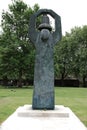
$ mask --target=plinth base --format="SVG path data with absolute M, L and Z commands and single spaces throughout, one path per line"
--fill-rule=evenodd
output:
M 23 107 L 19 107 L 6 121 L 2 123 L 1 130 L 87 130 L 85 126 L 83 124 L 75 115 L 68 107 L 65 107 L 61 105 L 57 105 L 55 106 L 55 110 L 32 110 L 32 109 L 31 105 L 24 105 Z

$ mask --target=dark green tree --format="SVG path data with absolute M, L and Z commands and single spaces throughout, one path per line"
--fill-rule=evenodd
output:
M 66 36 L 63 36 L 62 40 L 56 45 L 55 50 L 54 58 L 55 62 L 55 76 L 56 78 L 60 78 L 61 80 L 62 85 L 63 87 L 63 82 L 66 77 L 68 77 L 71 71 L 70 67 L 71 69 L 71 66 L 72 58 L 70 50 L 70 34 L 69 36 L 68 32 Z
M 39 8 L 39 7 L 36 3 L 33 8 L 30 7 L 21 0 L 13 0 L 13 1 L 12 5 L 9 5 L 9 11 L 5 12 L 6 11 L 3 11 L 2 16 L 2 23 L 1 25 L 3 30 L 3 34 L 1 36 L 0 44 L 0 48 L 2 51 L 0 52 L 1 58 L 1 63 L 0 67 L 1 75 L 3 78 L 4 76 L 8 78 L 15 79 L 15 78 L 18 79 L 18 87 L 22 87 L 22 79 L 28 78 L 29 79 L 33 78 L 34 59 L 34 48 L 30 42 L 28 37 L 29 19 L 32 13 L 36 12 Z
M 73 69 L 72 73 L 75 73 L 73 74 L 81 80 L 82 78 L 82 86 L 85 87 L 86 85 L 87 71 L 87 61 L 86 63 L 87 59 L 86 61 L 87 57 L 87 26 L 82 26 L 84 27 L 76 27 L 71 30 L 71 48 L 73 44 L 74 48 L 73 59 L 72 71 Z
M 63 80 L 67 77 L 73 78 L 72 77 L 79 79 L 82 79 L 83 81 L 83 86 L 87 85 L 86 84 L 87 72 L 87 65 L 86 61 L 87 57 L 87 26 L 83 26 L 82 28 L 80 27 L 76 27 L 72 29 L 70 33 L 66 33 L 66 34 L 59 43 L 55 48 L 55 76 L 61 78 L 62 84 L 63 86 Z

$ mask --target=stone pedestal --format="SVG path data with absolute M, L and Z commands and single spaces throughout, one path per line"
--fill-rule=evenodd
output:
M 75 115 L 68 107 L 65 107 L 61 105 L 57 105 L 55 106 L 55 110 L 32 110 L 32 109 L 31 105 L 26 105 L 22 107 L 19 107 L 7 120 L 2 123 L 1 128 L 0 130 L 87 130 L 85 126 L 83 124 Z

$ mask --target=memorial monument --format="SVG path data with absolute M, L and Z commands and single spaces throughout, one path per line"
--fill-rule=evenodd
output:
M 61 23 L 60 16 L 59 16 L 54 12 L 52 10 L 42 9 L 32 15 L 30 20 L 29 31 L 29 35 L 31 42 L 35 45 L 36 51 L 35 67 L 34 80 L 34 86 L 33 101 L 32 105 L 26 104 L 23 106 L 18 107 L 16 111 L 10 116 L 9 116 L 7 120 L 3 122 L 1 126 L 1 130 L 19 130 L 19 129 L 23 130 L 27 129 L 26 130 L 32 129 L 31 130 L 56 130 L 87 130 L 87 129 L 84 125 L 75 115 L 68 107 L 64 107 L 63 105 L 56 105 L 54 103 L 54 71 L 53 50 L 54 46 L 61 38 Z M 49 15 L 54 18 L 55 22 L 55 31 L 52 31 L 52 27 L 50 26 L 49 17 L 48 18 Z M 43 17 L 42 18 L 42 23 L 38 26 L 40 27 L 36 28 L 36 21 L 39 16 Z M 54 105 L 55 106 L 55 110 L 54 107 Z
M 46 9 L 42 9 L 32 15 L 30 19 L 29 32 L 29 37 L 31 41 L 34 45 L 36 49 L 35 69 L 34 72 L 34 86 L 33 99 L 32 108 L 35 109 L 54 109 L 55 104 L 54 101 L 54 68 L 53 51 L 54 46 L 61 38 L 61 20 L 60 16 L 55 13 L 54 11 Z M 52 26 L 51 28 L 50 23 L 48 15 L 50 15 L 55 21 L 55 31 L 52 31 Z M 38 26 L 40 27 L 36 28 L 36 20 L 38 16 L 42 16 L 42 23 Z

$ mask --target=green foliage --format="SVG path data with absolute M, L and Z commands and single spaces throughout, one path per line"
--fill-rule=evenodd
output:
M 5 75 L 9 80 L 9 78 L 14 79 L 19 79 L 19 85 L 21 88 L 22 84 L 21 85 L 22 78 L 26 78 L 30 79 L 33 78 L 33 73 L 34 73 L 32 68 L 34 68 L 34 52 L 35 54 L 34 48 L 31 44 L 28 37 L 29 19 L 32 13 L 36 12 L 39 8 L 39 7 L 36 3 L 33 8 L 27 6 L 23 1 L 19 0 L 13 0 L 13 1 L 12 5 L 9 5 L 9 11 L 7 12 L 3 11 L 2 16 L 2 26 L 3 32 L 0 39 L 0 51 L 1 49 L 0 55 L 1 59 L 0 60 L 0 77 L 2 77 L 2 79 Z
M 13 0 L 12 3 L 12 5 L 9 5 L 9 11 L 3 11 L 2 16 L 2 21 L 1 26 L 3 30 L 3 32 L 0 36 L 0 78 L 7 79 L 19 79 L 19 81 L 18 86 L 22 87 L 22 79 L 33 79 L 34 71 L 34 64 L 35 54 L 35 50 L 30 41 L 28 37 L 29 20 L 31 15 L 32 14 L 37 11 L 38 11 L 39 7 L 38 4 L 35 4 L 32 8 L 26 4 L 21 0 Z M 82 80 L 84 88 L 85 86 L 86 88 L 87 68 L 87 27 L 86 25 L 82 27 L 74 27 L 71 31 L 70 33 L 66 33 L 66 34 L 59 43 L 55 46 L 54 51 L 54 60 L 55 74 L 55 78 L 61 78 L 62 82 L 65 78 L 77 78 L 81 80 Z M 41 17 L 38 17 L 36 20 L 36 26 L 38 26 L 41 21 Z
M 66 34 L 59 43 L 55 48 L 55 58 L 54 56 L 55 62 L 55 75 L 56 77 L 60 77 L 62 81 L 63 80 L 67 77 L 71 77 L 72 79 L 72 77 L 80 79 L 84 80 L 83 81 L 83 86 L 86 87 L 87 70 L 87 59 L 86 61 L 87 57 L 87 26 L 83 26 L 82 28 L 80 27 L 76 27 L 72 29 L 70 33 L 66 33 Z
M 55 64 L 55 75 L 56 77 L 60 76 L 61 79 L 63 79 L 67 77 L 68 74 L 69 76 L 71 63 L 72 58 L 70 56 L 71 54 L 69 46 L 69 36 L 65 36 L 67 37 L 63 37 L 61 41 L 56 45 L 55 50 L 55 55 L 54 53 L 55 57 L 54 56 Z
M 73 59 L 74 62 L 72 63 L 74 63 L 73 68 L 75 74 L 77 72 L 80 78 L 81 77 L 83 80 L 83 85 L 85 88 L 85 81 L 87 77 L 87 59 L 86 61 L 87 57 L 87 26 L 84 26 L 81 28 L 82 27 L 78 27 L 74 29 L 71 31 L 71 35 L 73 36 L 72 44 L 76 44 L 75 49 L 74 55 L 75 53 L 75 55 Z

